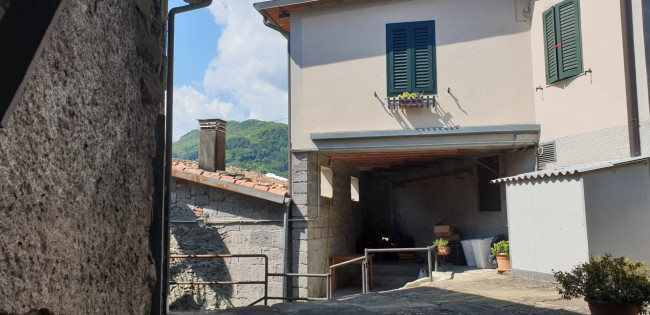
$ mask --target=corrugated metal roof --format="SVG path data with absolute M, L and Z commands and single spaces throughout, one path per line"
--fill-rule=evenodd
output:
M 571 166 L 562 168 L 545 170 L 520 174 L 513 176 L 496 179 L 490 182 L 494 183 L 511 182 L 543 178 L 573 175 L 617 166 L 650 160 L 650 156 L 642 156 L 631 158 L 623 159 L 601 162 Z

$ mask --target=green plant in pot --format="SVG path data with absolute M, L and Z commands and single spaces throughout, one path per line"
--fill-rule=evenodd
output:
M 497 272 L 502 273 L 506 271 L 511 271 L 510 265 L 509 246 L 509 241 L 501 241 L 494 244 L 493 245 L 491 250 L 493 255 L 497 258 Z
M 589 304 L 591 314 L 632 314 L 645 313 L 650 302 L 650 280 L 648 276 L 650 269 L 645 267 L 645 262 L 633 262 L 624 257 L 614 258 L 610 253 L 602 257 L 591 257 L 589 262 L 579 265 L 570 272 L 554 272 L 554 277 L 561 286 L 559 293 L 566 299 L 584 297 Z
M 443 255 L 448 255 L 450 252 L 450 250 L 448 246 L 448 240 L 443 238 L 439 238 L 434 241 L 434 247 L 435 245 L 438 249 L 438 254 Z

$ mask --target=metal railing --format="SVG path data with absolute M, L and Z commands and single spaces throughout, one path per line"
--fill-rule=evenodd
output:
M 174 284 L 181 285 L 185 284 L 200 285 L 227 285 L 238 284 L 242 285 L 251 284 L 264 284 L 264 296 L 253 302 L 248 306 L 252 306 L 264 300 L 264 305 L 268 305 L 268 275 L 269 277 L 268 268 L 268 256 L 263 254 L 218 254 L 216 255 L 170 255 L 170 259 L 177 258 L 183 258 L 187 259 L 194 258 L 203 259 L 226 258 L 263 258 L 265 267 L 264 280 L 262 281 L 197 281 L 199 282 L 191 281 L 187 282 L 169 281 L 169 284 Z
M 364 257 L 364 261 L 362 267 L 362 290 L 364 294 L 369 292 L 369 285 L 368 270 L 367 265 L 369 254 L 376 253 L 389 253 L 412 252 L 427 252 L 428 268 L 428 274 L 430 282 L 433 282 L 432 258 L 431 256 L 433 251 L 436 257 L 435 271 L 437 272 L 437 252 L 433 250 L 437 249 L 436 245 L 422 248 L 394 248 L 372 249 L 365 249 L 363 259 Z
M 436 255 L 435 266 L 435 272 L 437 272 L 437 246 L 431 246 L 422 248 L 394 248 L 372 249 L 365 249 L 364 255 L 350 260 L 329 266 L 328 273 L 320 274 L 298 273 L 268 273 L 268 256 L 263 254 L 229 254 L 207 255 L 170 255 L 170 258 L 201 259 L 228 258 L 264 258 L 264 280 L 255 281 L 169 281 L 169 284 L 184 285 L 184 284 L 201 285 L 228 285 L 237 284 L 244 285 L 248 284 L 253 285 L 264 285 L 264 296 L 248 305 L 252 306 L 264 300 L 264 305 L 268 305 L 268 300 L 280 300 L 293 301 L 297 300 L 314 301 L 332 300 L 333 292 L 332 274 L 335 269 L 362 261 L 362 293 L 365 294 L 369 292 L 369 286 L 368 263 L 370 254 L 377 253 L 422 252 L 427 252 L 429 274 L 429 281 L 433 282 L 433 271 L 432 252 Z M 326 297 L 322 298 L 298 297 L 282 297 L 268 296 L 268 277 L 287 277 L 285 278 L 299 277 L 326 278 Z

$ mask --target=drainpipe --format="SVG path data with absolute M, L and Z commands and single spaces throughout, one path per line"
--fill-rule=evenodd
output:
M 174 59 L 174 29 L 175 15 L 181 13 L 190 11 L 206 7 L 210 5 L 213 0 L 203 0 L 199 2 L 187 0 L 185 2 L 192 2 L 192 4 L 171 9 L 168 14 L 168 21 L 167 74 L 167 83 L 165 145 L 165 167 L 164 190 L 163 225 L 164 236 L 163 261 L 164 268 L 163 279 L 164 290 L 163 299 L 163 314 L 168 314 L 169 276 L 170 216 L 171 190 L 170 188 L 171 180 L 172 144 L 173 135 L 172 133 L 173 125 L 173 81 Z
M 638 99 L 637 94 L 636 68 L 633 31 L 632 10 L 631 0 L 620 0 L 621 8 L 624 51 L 625 51 L 624 60 L 626 79 L 627 108 L 628 118 L 628 127 L 630 154 L 631 157 L 641 156 L 641 149 L 639 125 Z
M 291 240 L 291 218 L 290 220 L 291 212 L 291 207 L 292 199 L 288 197 L 285 202 L 285 210 L 283 227 L 284 229 L 283 269 L 284 274 L 290 273 L 291 265 L 291 255 L 292 251 Z M 282 279 L 283 297 L 290 297 L 291 293 L 291 279 L 288 279 L 285 275 Z

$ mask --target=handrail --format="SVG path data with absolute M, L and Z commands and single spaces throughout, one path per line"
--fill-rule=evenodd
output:
M 177 258 L 181 259 L 185 258 L 190 259 L 196 259 L 229 258 L 264 258 L 265 271 L 264 273 L 264 281 L 207 281 L 187 282 L 169 281 L 169 284 L 175 284 L 180 285 L 184 284 L 201 285 L 221 285 L 244 284 L 264 284 L 264 296 L 250 304 L 249 306 L 253 306 L 263 300 L 265 306 L 268 305 L 268 279 L 269 275 L 268 268 L 268 256 L 264 254 L 217 254 L 215 255 L 170 255 L 169 259 Z
M 333 291 L 332 276 L 333 270 L 341 267 L 362 261 L 362 293 L 365 294 L 369 292 L 368 273 L 368 268 L 369 254 L 373 253 L 400 252 L 427 252 L 429 275 L 429 281 L 433 281 L 431 253 L 438 248 L 436 245 L 422 248 L 388 248 L 372 249 L 366 248 L 362 256 L 329 266 L 329 273 L 320 274 L 298 273 L 268 273 L 268 256 L 263 254 L 229 254 L 207 255 L 170 255 L 170 258 L 234 258 L 238 257 L 243 258 L 264 258 L 265 262 L 265 272 L 263 281 L 211 281 L 185 282 L 169 281 L 169 284 L 219 285 L 238 284 L 264 284 L 264 296 L 250 304 L 252 306 L 264 300 L 264 305 L 268 305 L 268 299 L 292 301 L 298 300 L 313 301 L 320 301 L 332 299 Z M 295 297 L 280 297 L 268 296 L 268 277 L 315 277 L 326 278 L 327 289 L 325 298 Z M 435 271 L 437 272 L 437 251 L 435 251 L 436 259 Z

